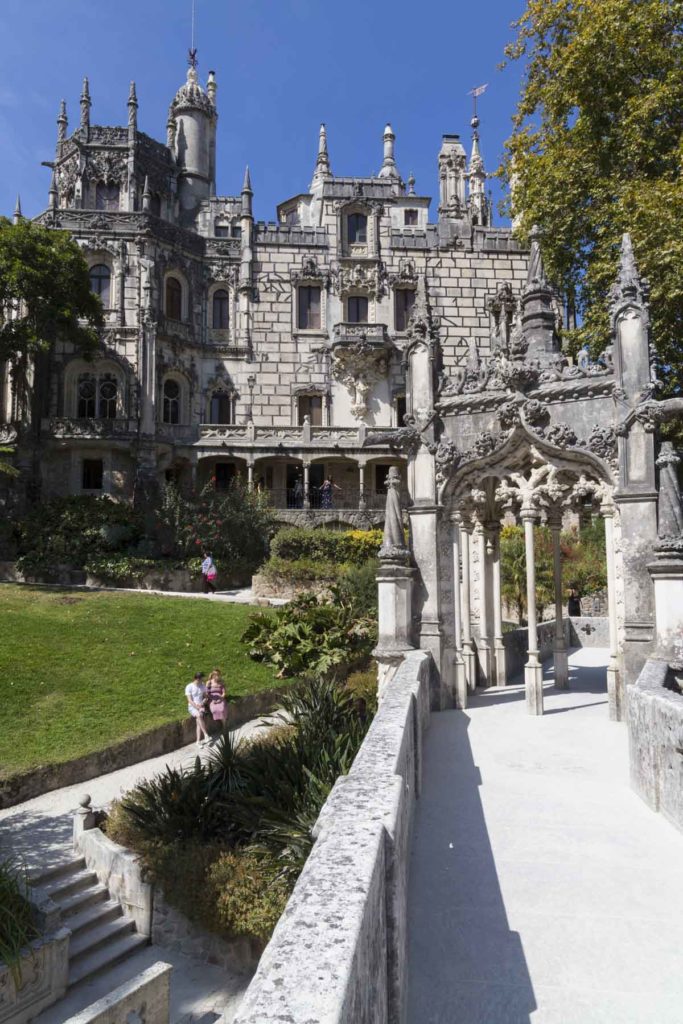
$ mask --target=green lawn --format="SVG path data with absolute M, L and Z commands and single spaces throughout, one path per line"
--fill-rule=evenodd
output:
M 0 779 L 21 769 L 71 759 L 186 715 L 184 688 L 195 672 L 221 668 L 230 695 L 241 695 L 277 685 L 271 669 L 249 659 L 240 640 L 252 608 L 219 602 L 138 594 L 89 593 L 0 585 Z

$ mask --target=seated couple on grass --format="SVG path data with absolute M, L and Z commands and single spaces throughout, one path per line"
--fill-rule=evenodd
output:
M 224 724 L 227 718 L 227 703 L 225 687 L 219 669 L 213 669 L 205 685 L 203 672 L 196 672 L 193 681 L 186 686 L 185 691 L 190 716 L 194 718 L 196 723 L 196 740 L 199 747 L 211 742 L 206 725 L 207 716 Z

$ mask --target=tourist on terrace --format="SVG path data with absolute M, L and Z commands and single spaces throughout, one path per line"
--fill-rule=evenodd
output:
M 210 674 L 208 679 L 207 686 L 208 703 L 209 711 L 214 721 L 219 721 L 224 724 L 227 718 L 227 704 L 225 687 L 219 669 L 214 669 Z
M 196 672 L 193 681 L 186 686 L 185 693 L 188 704 L 188 713 L 196 720 L 196 741 L 198 746 L 203 746 L 209 743 L 209 737 L 204 720 L 204 716 L 207 712 L 207 689 L 204 683 L 204 673 Z
M 215 593 L 215 581 L 217 577 L 217 569 L 210 553 L 205 552 L 203 561 L 201 566 L 201 570 L 203 579 L 203 590 L 204 594 Z
M 324 479 L 324 481 L 320 488 L 321 500 L 321 509 L 331 509 L 333 505 L 333 491 L 341 491 L 341 488 L 335 484 L 330 475 Z

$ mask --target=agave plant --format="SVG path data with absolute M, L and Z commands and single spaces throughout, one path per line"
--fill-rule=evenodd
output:
M 129 821 L 132 832 L 144 841 L 156 841 L 164 843 L 185 842 L 195 839 L 209 840 L 230 832 L 229 822 L 225 820 L 223 804 L 209 798 L 209 785 L 207 771 L 198 758 L 192 769 L 180 770 L 167 766 L 164 772 L 139 784 L 122 799 L 121 806 Z

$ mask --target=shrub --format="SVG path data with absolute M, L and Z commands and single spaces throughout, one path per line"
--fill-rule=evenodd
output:
M 284 875 L 276 859 L 258 849 L 247 847 L 220 856 L 210 869 L 208 881 L 215 898 L 217 917 L 225 930 L 235 935 L 253 936 L 263 941 L 267 941 L 284 909 L 294 883 Z
M 96 577 L 118 584 L 123 584 L 129 581 L 137 581 L 156 568 L 164 568 L 164 564 L 157 560 L 133 557 L 124 555 L 113 555 L 89 558 L 84 567 L 88 573 Z
M 22 949 L 39 934 L 33 918 L 32 909 L 27 897 L 28 889 L 26 870 L 15 856 L 5 856 L 0 861 L 0 959 L 10 967 L 17 986 L 21 982 L 20 957 Z
M 382 543 L 382 530 L 353 530 L 340 532 L 327 529 L 311 529 L 292 527 L 283 529 L 276 534 L 271 543 L 271 556 L 291 562 L 306 559 L 329 562 L 339 565 L 345 563 L 361 565 L 369 558 L 375 557 Z
M 377 669 L 360 670 L 350 674 L 345 685 L 347 691 L 359 705 L 359 710 L 361 705 L 372 717 L 377 712 L 378 700 Z
M 261 575 L 266 579 L 272 582 L 284 581 L 294 584 L 301 584 L 322 581 L 331 581 L 337 578 L 339 574 L 339 566 L 334 562 L 309 558 L 300 558 L 293 560 L 288 560 L 278 556 L 272 556 L 260 570 Z
M 358 566 L 351 565 L 343 568 L 337 579 L 335 590 L 335 598 L 341 603 L 351 606 L 359 614 L 376 618 L 378 606 L 378 597 L 376 576 L 379 569 L 379 561 L 373 558 Z

